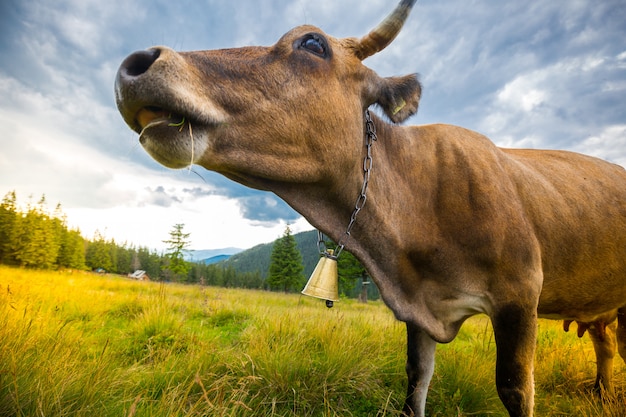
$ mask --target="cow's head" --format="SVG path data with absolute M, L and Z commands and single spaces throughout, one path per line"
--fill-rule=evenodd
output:
M 376 102 L 392 122 L 401 122 L 417 111 L 421 88 L 416 76 L 382 78 L 362 64 L 362 60 L 382 50 L 395 38 L 407 17 L 415 0 L 403 0 L 389 16 L 364 38 L 337 39 L 312 26 L 300 26 L 288 32 L 272 46 L 178 53 L 166 47 L 156 47 L 131 54 L 122 64 L 117 74 L 115 88 L 117 105 L 126 123 L 139 134 L 142 145 L 157 161 L 170 168 L 181 168 L 195 163 L 253 187 L 268 189 L 273 182 L 318 182 L 325 176 L 337 174 L 348 156 L 362 152 L 364 110 Z

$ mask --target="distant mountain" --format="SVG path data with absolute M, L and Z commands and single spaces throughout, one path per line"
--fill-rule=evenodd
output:
M 212 257 L 198 261 L 208 265 L 213 264 L 225 261 L 231 257 L 231 255 L 217 255 Z
M 228 248 L 217 249 L 203 250 L 194 250 L 188 251 L 186 256 L 186 260 L 192 262 L 199 262 L 216 257 L 222 255 L 230 256 L 238 253 L 244 250 L 239 248 L 228 247 Z
M 258 271 L 264 279 L 267 278 L 272 250 L 274 242 L 265 244 L 261 244 L 233 255 L 223 262 L 224 265 L 233 267 L 238 272 L 254 272 Z M 319 255 L 317 247 L 317 231 L 313 230 L 294 234 L 293 236 L 303 259 L 304 271 L 305 276 L 310 276 L 319 259 Z

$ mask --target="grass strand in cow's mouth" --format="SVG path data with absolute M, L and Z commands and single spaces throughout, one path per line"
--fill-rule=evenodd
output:
M 140 130 L 143 130 L 153 123 L 167 122 L 169 126 L 180 127 L 182 131 L 186 119 L 185 116 L 173 112 L 156 106 L 147 106 L 142 108 L 136 113 L 135 120 L 136 124 L 139 126 Z
M 195 148 L 193 133 L 191 123 L 189 120 L 188 125 L 189 133 L 191 144 L 191 153 L 190 162 L 188 168 L 189 172 L 191 169 L 194 163 L 195 152 L 194 148 Z M 184 116 L 179 131 L 181 131 L 185 123 L 185 121 Z

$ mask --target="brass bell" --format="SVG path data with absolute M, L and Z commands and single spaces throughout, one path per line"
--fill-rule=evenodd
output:
M 338 278 L 337 259 L 333 255 L 333 250 L 327 250 L 327 252 L 322 256 L 302 292 L 302 294 L 326 300 L 326 306 L 329 308 L 333 306 L 333 302 L 339 300 L 338 289 Z

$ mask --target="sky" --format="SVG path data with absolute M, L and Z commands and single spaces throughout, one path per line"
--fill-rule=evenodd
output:
M 116 108 L 112 87 L 118 66 L 131 52 L 162 44 L 181 51 L 273 44 L 287 31 L 300 24 L 314 24 L 335 37 L 362 37 L 393 9 L 396 3 L 386 0 L 318 0 L 236 0 L 3 0 L 0 4 L 0 198 L 15 190 L 19 203 L 36 202 L 44 194 L 51 210 L 60 202 L 69 227 L 79 229 L 85 238 L 92 239 L 97 232 L 114 241 L 163 251 L 173 225 L 182 223 L 190 236 L 190 249 L 247 248 L 279 238 L 289 224 L 293 233 L 313 229 L 304 219 L 271 193 L 248 189 L 202 168 L 170 170 L 153 161 L 139 145 L 137 135 L 126 126 Z M 419 113 L 408 120 L 407 124 L 449 123 L 487 134 L 498 146 L 545 149 L 564 149 L 590 154 L 626 167 L 626 3 L 622 0 L 529 0 L 524 2 L 493 0 L 419 0 L 400 35 L 388 48 L 364 62 L 382 76 L 418 73 L 424 87 Z

